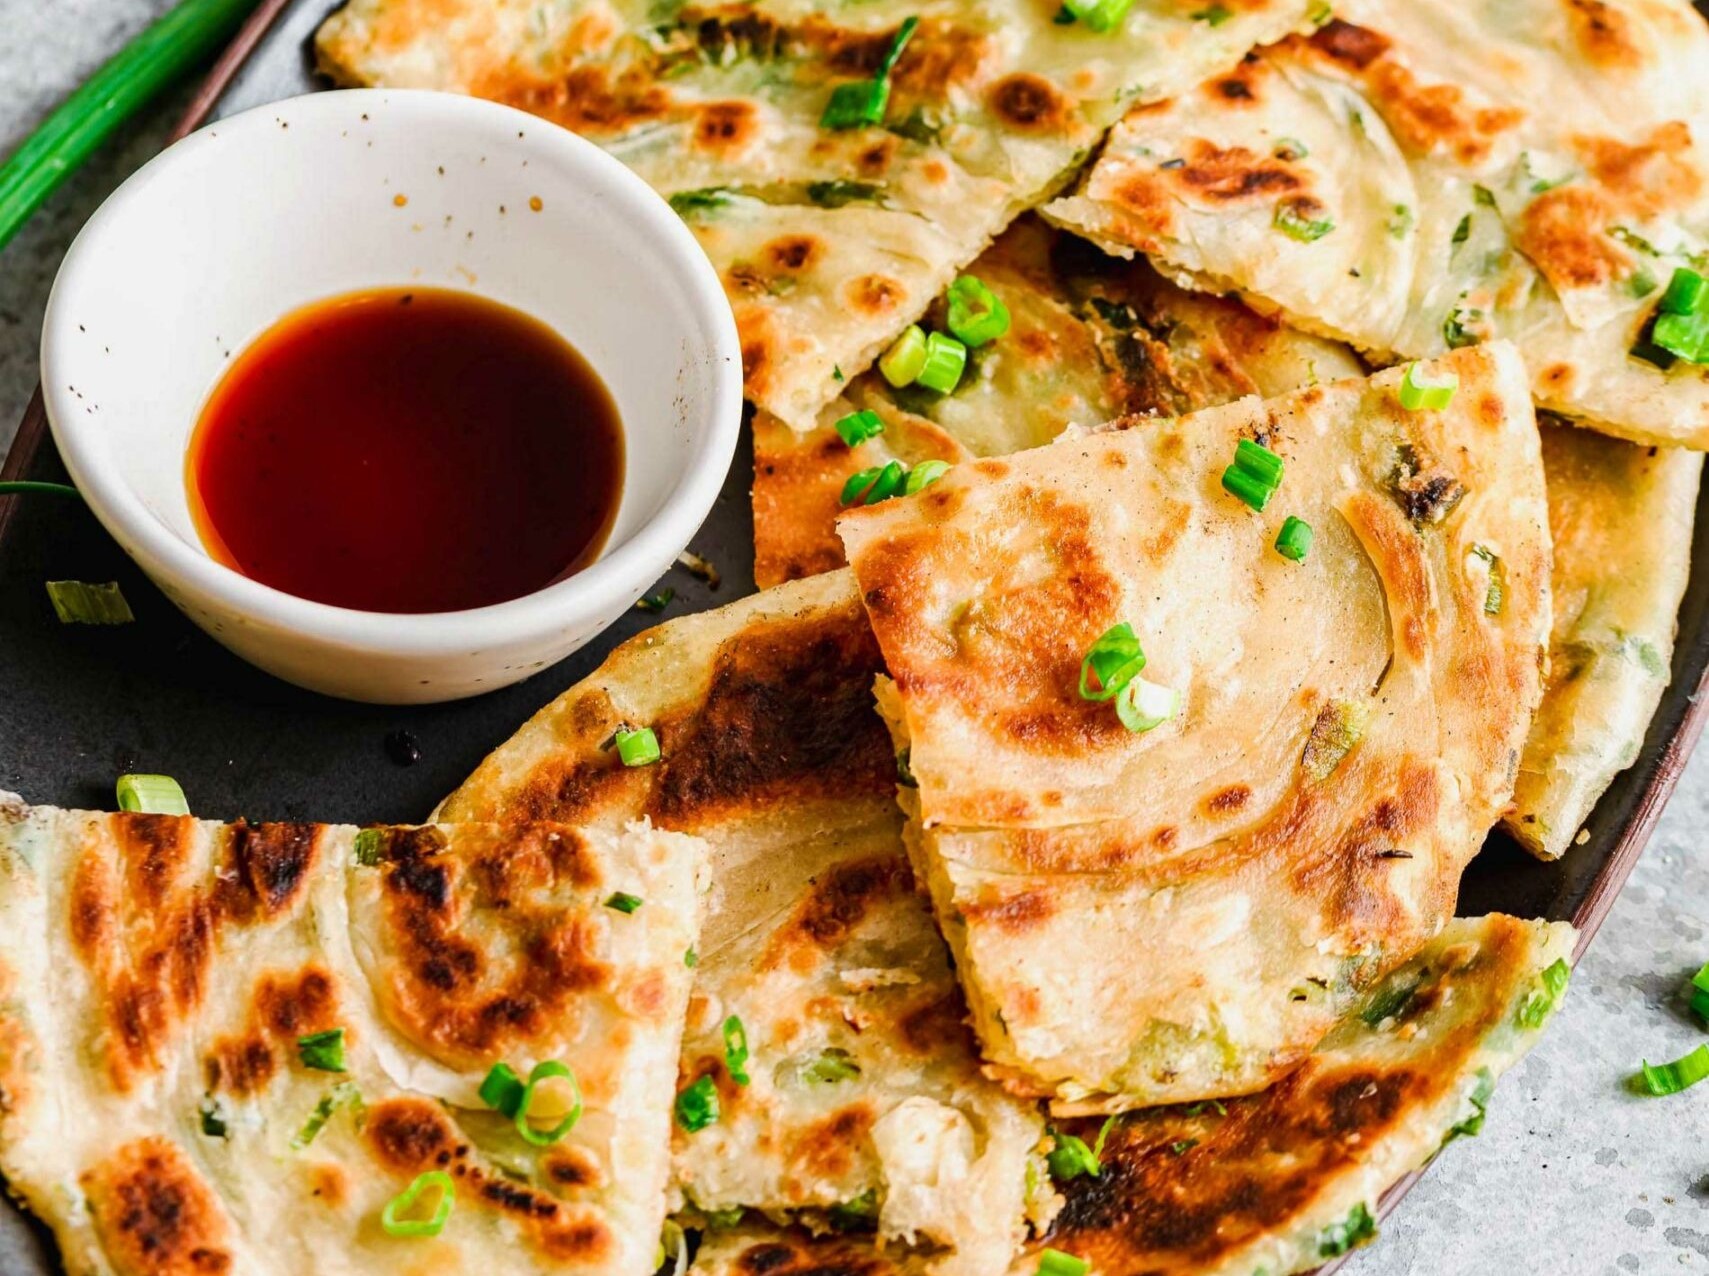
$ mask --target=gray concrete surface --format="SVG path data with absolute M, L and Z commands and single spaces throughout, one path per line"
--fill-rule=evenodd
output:
M 1709 748 L 1692 763 L 1642 862 L 1574 981 L 1566 1005 L 1539 1048 L 1501 1084 L 1483 1135 L 1451 1147 L 1384 1230 L 1383 1238 L 1347 1269 L 1358 1276 L 1423 1274 L 1593 1276 L 1709 1270 L 1709 1085 L 1669 1099 L 1640 1099 L 1625 1087 L 1640 1058 L 1675 1058 L 1706 1038 L 1677 1001 L 1677 986 L 1709 956 L 1709 867 L 1700 850 L 1709 821 Z M 40 319 L 58 259 L 102 197 L 160 145 L 178 105 L 174 100 L 128 129 L 65 188 L 0 256 L 0 447 L 7 443 L 33 384 Z M 9 152 L 59 99 L 167 4 L 158 0 L 0 0 L 0 152 Z

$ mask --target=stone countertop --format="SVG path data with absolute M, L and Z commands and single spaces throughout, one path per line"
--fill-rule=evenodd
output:
M 1382 1238 L 1345 1269 L 1354 1276 L 1544 1272 L 1566 1276 L 1613 1276 L 1642 1272 L 1709 1271 L 1709 1086 L 1667 1099 L 1640 1098 L 1625 1088 L 1641 1057 L 1671 1060 L 1706 1038 L 1676 997 L 1680 984 L 1709 957 L 1709 864 L 1693 848 L 1709 821 L 1708 746 L 1693 761 L 1634 875 L 1576 975 L 1565 1004 L 1537 1049 L 1501 1082 L 1482 1136 L 1450 1147 L 1384 1229 Z M 6 446 L 35 382 L 40 319 L 60 256 L 104 195 L 159 147 L 185 96 L 182 92 L 126 129 L 63 188 L 0 255 L 0 450 Z M 0 154 L 9 153 L 47 112 L 136 31 L 169 6 L 166 0 L 0 0 Z

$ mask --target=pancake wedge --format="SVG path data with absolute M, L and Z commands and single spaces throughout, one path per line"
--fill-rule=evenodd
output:
M 1004 337 L 970 352 L 968 369 L 954 395 L 941 396 L 919 387 L 893 388 L 876 369 L 861 375 L 819 413 L 819 427 L 802 435 L 762 411 L 754 421 L 755 477 L 753 492 L 757 582 L 763 587 L 842 566 L 844 556 L 834 528 L 844 482 L 857 470 L 898 459 L 907 464 L 1005 455 L 1051 442 L 1069 425 L 1091 425 L 1128 414 L 1177 415 L 1251 394 L 1268 397 L 1317 381 L 1360 375 L 1364 368 L 1344 346 L 1288 329 L 1236 303 L 1185 291 L 1163 280 L 1144 262 L 1122 261 L 1025 215 L 967 269 L 993 290 L 1011 314 L 1011 325 Z M 885 432 L 852 450 L 834 430 L 836 420 L 861 408 L 875 411 Z M 934 328 L 943 329 L 941 300 L 927 314 Z
M 1508 802 L 1521 748 L 1538 700 L 1549 625 L 1549 547 L 1539 443 L 1521 362 L 1509 345 L 1460 351 L 1420 371 L 1459 381 L 1445 411 L 1403 409 L 1400 370 L 1098 434 L 958 467 L 918 496 L 849 512 L 839 526 L 888 670 L 879 699 L 916 787 L 902 789 L 912 852 L 952 951 L 991 1073 L 1022 1094 L 1052 1096 L 1059 1111 L 1110 1110 L 1256 1091 L 1297 1065 L 1360 992 L 1431 939 L 1451 914 L 1460 873 Z M 1180 696 L 1179 711 L 1147 732 L 1128 731 L 1113 709 L 1079 695 L 1082 658 L 1108 628 L 1129 623 L 1148 659 L 1143 676 Z M 1269 513 L 1259 514 L 1218 485 L 1242 438 L 1274 449 L 1286 469 Z M 1289 562 L 1272 547 L 1285 514 L 1307 521 L 1316 537 L 1303 562 Z
M 0 1073 L 8 1100 L 0 1127 L 0 1161 L 12 1190 L 55 1230 L 67 1270 L 133 1276 L 167 1273 L 435 1272 L 651 1273 L 665 1210 L 670 1095 L 689 989 L 681 952 L 696 939 L 702 849 L 691 839 L 637 825 L 613 831 L 546 825 L 357 829 L 310 825 L 220 825 L 188 818 L 28 809 L 11 798 L 0 816 L 0 970 Z M 548 1059 L 572 1070 L 585 1106 L 573 1129 L 539 1147 L 478 1096 L 489 1067 L 506 1061 L 523 1076 Z M 452 1210 L 439 1235 L 391 1235 L 384 1213 L 424 1173 L 447 1175 Z M 394 1216 L 406 1224 L 434 1212 L 437 1187 Z M 619 890 L 644 901 L 630 914 L 604 903 Z
M 1677 616 L 1687 582 L 1702 455 L 1682 450 L 1656 450 L 1557 425 L 1541 430 L 1554 554 L 1554 620 L 1544 697 L 1522 758 L 1507 826 L 1529 851 L 1546 859 L 1558 858 L 1569 847 L 1613 777 L 1634 761 L 1671 672 Z
M 1291 37 L 1164 105 L 1133 112 L 1118 126 L 1084 184 L 1045 215 L 1119 253 L 1145 252 L 1172 276 L 1218 291 L 1232 290 L 1306 328 L 1345 339 L 1382 360 L 1432 356 L 1459 345 L 1506 336 L 1524 351 L 1538 405 L 1612 434 L 1648 443 L 1709 447 L 1709 367 L 1654 351 L 1649 331 L 1675 269 L 1700 269 L 1709 237 L 1709 24 L 1678 0 L 1619 0 L 1591 5 L 1544 0 L 1353 0 L 1310 39 Z
M 1259 1096 L 1133 1113 L 1104 1124 L 1084 1118 L 1063 1123 L 1059 1131 L 1102 1147 L 1099 1172 L 1059 1185 L 1068 1200 L 1051 1230 L 1030 1245 L 1012 1266 L 1013 1276 L 1034 1276 L 1046 1247 L 1087 1260 L 1100 1276 L 1280 1276 L 1310 1270 L 1372 1237 L 1385 1192 L 1457 1138 L 1479 1133 L 1498 1078 L 1531 1048 L 1563 992 L 1575 933 L 1567 926 L 1494 916 L 1454 920 L 1422 952 L 1379 984 L 1295 1072 Z M 706 1235 L 691 1270 L 698 1276 L 804 1276 L 833 1272 L 856 1276 L 914 1276 L 916 1257 L 849 1236 L 825 1236 L 749 1226 Z
M 341 84 L 428 88 L 469 93 L 518 106 L 588 136 L 629 165 L 683 213 L 725 282 L 741 329 L 748 396 L 795 429 L 811 429 L 818 407 L 838 392 L 837 376 L 859 373 L 1016 214 L 1055 193 L 1129 102 L 1163 98 L 1237 62 L 1250 48 L 1307 25 L 1310 0 L 1241 0 L 1217 7 L 1218 21 L 1187 0 L 1137 0 L 1112 31 L 1053 21 L 1059 7 L 1037 0 L 878 0 L 829 8 L 793 0 L 725 3 L 577 0 L 542 6 L 531 0 L 352 0 L 321 27 L 315 44 L 321 68 Z M 910 19 L 919 21 L 895 62 L 877 124 L 828 128 L 822 122 L 835 90 L 871 81 Z
M 1382 981 L 1297 1070 L 1263 1094 L 1229 1101 L 1130 1114 L 1115 1121 L 1105 1139 L 1101 1174 L 1064 1184 L 1067 1201 L 1053 1228 L 1015 1264 L 1015 1276 L 1036 1272 L 1039 1250 L 1046 1246 L 1090 1260 L 1099 1276 L 1278 1276 L 1307 1271 L 1373 1237 L 1383 1194 L 1406 1174 L 1425 1165 L 1453 1138 L 1478 1133 L 1497 1078 L 1529 1051 L 1565 988 L 1575 935 L 1570 926 L 1493 916 L 1454 920 L 1421 952 Z M 1063 1128 L 1094 1142 L 1101 1125 L 1083 1120 Z
M 933 1273 L 1001 1273 L 1043 1202 L 1028 1199 L 1028 1170 L 1043 1137 L 1039 1113 L 982 1076 L 963 1001 L 926 901 L 914 888 L 893 797 L 896 769 L 889 738 L 870 701 L 879 653 L 846 570 L 761 594 L 719 610 L 667 623 L 619 647 L 600 670 L 545 709 L 441 806 L 446 818 L 504 820 L 554 810 L 596 827 L 649 815 L 658 826 L 696 831 L 711 847 L 713 881 L 678 1080 L 679 1092 L 706 1080 L 717 1097 L 718 1119 L 674 1136 L 674 1182 L 686 1225 L 727 1224 L 744 1213 L 867 1228 L 893 1246 L 915 1245 Z M 604 745 L 622 722 L 653 726 L 664 756 L 654 767 L 625 769 Z

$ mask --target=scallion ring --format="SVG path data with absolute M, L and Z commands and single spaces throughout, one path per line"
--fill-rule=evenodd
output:
M 1425 410 L 1432 411 L 1443 411 L 1450 405 L 1459 386 L 1458 375 L 1448 370 L 1434 376 L 1424 371 L 1420 362 L 1408 364 L 1397 392 L 1402 407 L 1409 411 Z
M 1011 316 L 1006 306 L 986 284 L 975 276 L 966 273 L 954 281 L 947 293 L 947 325 L 951 333 L 969 348 L 976 348 L 1004 336 L 1011 326 Z
M 1175 716 L 1181 703 L 1179 691 L 1137 677 L 1132 679 L 1120 690 L 1115 699 L 1115 705 L 1118 718 L 1129 731 L 1137 734 L 1149 731 Z
M 1314 534 L 1310 524 L 1290 514 L 1285 520 L 1274 544 L 1275 550 L 1284 557 L 1295 562 L 1303 561 L 1307 557 L 1313 541 Z
M 891 386 L 899 389 L 914 383 L 925 365 L 927 356 L 927 340 L 924 331 L 917 325 L 910 325 L 895 341 L 878 362 L 880 372 Z
M 1643 1061 L 1641 1065 L 1641 1076 L 1644 1087 L 1650 1095 L 1665 1096 L 1680 1092 L 1709 1078 L 1709 1044 L 1701 1044 L 1692 1051 L 1674 1062 L 1653 1066 Z
M 431 1170 L 418 1175 L 405 1190 L 390 1200 L 382 1210 L 381 1225 L 388 1235 L 401 1238 L 436 1237 L 443 1231 L 451 1215 L 454 1203 L 455 1189 L 451 1176 L 443 1170 Z M 425 1218 L 410 1218 L 404 1216 L 429 1189 L 437 1189 L 438 1197 L 433 1213 Z
M 1053 1248 L 1046 1248 L 1040 1253 L 1036 1276 L 1085 1276 L 1092 1269 L 1089 1261 Z
M 136 813 L 189 815 L 189 808 L 183 790 L 174 779 L 168 776 L 148 774 L 125 774 L 118 778 L 116 788 L 117 801 L 121 811 Z
M 1129 623 L 1123 622 L 1109 628 L 1087 651 L 1081 665 L 1078 688 L 1082 699 L 1098 702 L 1111 700 L 1145 667 L 1146 659 L 1138 639 Z
M 620 761 L 624 767 L 636 767 L 648 765 L 659 761 L 662 755 L 656 734 L 651 727 L 642 727 L 632 730 L 624 728 L 617 729 L 614 739 Z
M 909 470 L 903 490 L 905 495 L 914 495 L 942 477 L 951 468 L 947 462 L 940 460 L 930 460 L 921 463 Z
M 560 1141 L 575 1127 L 583 1113 L 583 1096 L 577 1079 L 568 1065 L 556 1060 L 544 1060 L 534 1066 L 521 1092 L 513 1118 L 515 1128 L 524 1140 L 537 1147 L 548 1147 Z M 543 1083 L 552 1080 L 567 1081 L 572 1098 L 555 1124 L 543 1129 L 532 1121 L 531 1112 L 537 1089 Z
M 835 428 L 846 445 L 852 449 L 867 440 L 884 432 L 884 423 L 877 413 L 869 409 L 863 409 L 844 416 L 835 423 Z
M 940 394 L 951 394 L 958 385 L 967 361 L 967 346 L 954 337 L 934 332 L 926 337 L 926 359 L 916 378 L 917 383 Z

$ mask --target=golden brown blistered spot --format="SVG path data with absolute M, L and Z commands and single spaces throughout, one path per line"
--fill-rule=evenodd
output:
M 992 87 L 989 97 L 990 107 L 1001 123 L 1018 131 L 1037 134 L 1062 134 L 1069 131 L 1072 118 L 1072 103 L 1049 79 L 1029 72 L 1018 72 L 1003 77 Z
M 233 1258 L 226 1246 L 230 1227 L 215 1194 L 197 1172 L 193 1162 L 180 1148 L 164 1137 L 150 1136 L 125 1144 L 81 1176 L 80 1181 L 107 1259 L 125 1276 L 219 1276 L 234 1270 Z
M 167 903 L 173 884 L 187 865 L 191 838 L 197 824 L 192 817 L 150 814 L 129 813 L 109 817 L 122 862 L 126 867 L 128 894 L 137 909 L 145 911 L 159 910 Z
M 1690 126 L 1676 119 L 1657 126 L 1640 142 L 1630 145 L 1609 137 L 1577 136 L 1572 143 L 1606 198 L 1638 218 L 1656 218 L 1688 209 L 1697 203 L 1705 188 L 1705 175 L 1699 166 Z
M 1334 18 L 1309 37 L 1311 44 L 1324 54 L 1336 61 L 1361 71 L 1386 54 L 1392 46 L 1387 38 L 1373 30 Z
M 269 823 L 256 825 L 236 824 L 225 827 L 225 862 L 219 875 L 215 899 L 225 917 L 244 924 L 278 917 L 295 906 L 306 889 L 307 879 L 316 859 L 322 826 L 310 824 Z
M 1003 894 L 968 905 L 964 910 L 970 923 L 987 923 L 1002 931 L 1012 934 L 1024 933 L 1041 925 L 1055 915 L 1056 909 L 1048 893 L 1041 890 L 1025 890 L 1007 894 Z
M 757 139 L 760 129 L 758 113 L 751 102 L 736 100 L 710 103 L 700 109 L 694 129 L 694 143 L 700 148 L 727 156 L 744 149 Z
M 591 1268 L 595 1268 L 609 1261 L 616 1244 L 614 1236 L 599 1214 L 590 1207 L 585 1207 L 562 1217 L 555 1217 L 535 1230 L 536 1245 L 545 1256 L 561 1262 Z
M 1169 175 L 1146 165 L 1124 173 L 1114 182 L 1108 198 L 1115 211 L 1116 223 L 1111 229 L 1124 240 L 1142 249 L 1153 248 L 1155 238 L 1168 238 L 1174 231 L 1176 201 Z
M 823 426 L 803 435 L 762 411 L 753 421 L 755 472 L 752 499 L 754 522 L 754 577 L 761 589 L 844 566 L 843 548 L 834 526 L 841 509 L 840 490 L 847 478 L 867 463 L 860 451 L 846 448 L 832 426 Z
M 1539 384 L 1546 391 L 1557 396 L 1569 393 L 1575 374 L 1575 368 L 1569 363 L 1554 363 L 1544 368 L 1539 374 Z
M 1243 63 L 1228 75 L 1208 81 L 1203 90 L 1212 100 L 1220 104 L 1238 107 L 1256 105 L 1262 97 L 1261 80 L 1269 74 L 1268 64 L 1253 58 Z
M 907 289 L 901 281 L 879 274 L 869 274 L 851 280 L 844 290 L 846 299 L 851 307 L 862 316 L 871 317 L 887 314 L 895 310 L 907 297 Z
M 351 1194 L 349 1173 L 342 1167 L 334 1163 L 320 1162 L 309 1166 L 306 1172 L 311 1196 L 333 1209 L 338 1209 L 348 1202 Z
M 856 157 L 856 167 L 862 178 L 873 179 L 881 177 L 887 172 L 900 141 L 895 135 L 887 134 L 864 145 Z
M 1232 814 L 1243 809 L 1251 796 L 1251 789 L 1243 783 L 1226 787 L 1204 799 L 1204 810 L 1212 816 Z
M 469 849 L 477 834 L 467 830 L 456 856 L 393 841 L 382 878 L 387 1007 L 397 1025 L 440 1058 L 459 1064 L 480 1063 L 568 1027 L 579 998 L 611 986 L 613 970 L 601 956 L 603 919 L 590 910 L 581 890 L 566 904 L 565 890 L 585 878 L 585 845 L 574 831 L 538 826 L 517 827 L 496 834 L 478 850 Z M 496 880 L 506 884 L 499 895 L 482 892 Z
M 852 1170 L 858 1148 L 869 1136 L 877 1114 L 869 1102 L 854 1103 L 802 1128 L 788 1139 L 787 1157 L 790 1170 L 808 1180 L 841 1179 Z
M 836 863 L 815 878 L 785 924 L 776 929 L 757 965 L 760 970 L 778 969 L 787 961 L 793 970 L 810 969 L 822 956 L 848 941 L 867 918 L 886 902 L 908 898 L 914 885 L 906 858 L 897 854 Z
M 991 479 L 1001 479 L 1009 474 L 1012 468 L 1007 461 L 996 458 L 985 458 L 975 462 L 972 468 L 978 475 Z
M 644 71 L 623 71 L 614 76 L 606 66 L 583 63 L 547 80 L 525 79 L 511 67 L 469 85 L 473 96 L 496 100 L 550 120 L 576 132 L 592 136 L 619 134 L 639 123 L 664 117 L 670 105 L 669 94 Z
M 986 65 L 998 52 L 997 42 L 990 35 L 960 27 L 942 25 L 928 17 L 921 24 L 900 59 L 891 77 L 898 99 L 944 101 L 955 88 L 974 84 L 981 78 Z
M 1444 149 L 1462 163 L 1474 166 L 1488 158 L 1499 138 L 1517 128 L 1526 118 L 1524 110 L 1512 107 L 1473 107 L 1460 87 L 1452 84 L 1421 85 L 1408 69 L 1395 61 L 1383 60 L 1366 75 L 1366 89 L 1381 109 L 1385 120 L 1402 143 L 1414 152 L 1432 154 Z
M 779 345 L 776 333 L 776 321 L 769 309 L 755 305 L 737 305 L 735 311 L 741 343 L 743 375 L 748 399 L 763 400 L 771 388 L 775 356 Z
M 542 1170 L 549 1185 L 562 1193 L 595 1192 L 608 1185 L 608 1177 L 593 1153 L 580 1145 L 572 1143 L 562 1143 L 547 1152 L 542 1160 Z
M 1515 244 L 1558 289 L 1603 287 L 1627 274 L 1631 260 L 1627 250 L 1603 232 L 1613 218 L 1613 209 L 1603 192 L 1583 185 L 1573 184 L 1552 189 L 1535 199 L 1522 213 Z
M 1600 69 L 1643 69 L 1645 51 L 1633 32 L 1630 17 L 1604 0 L 1564 0 L 1564 6 L 1578 46 L 1588 62 Z

